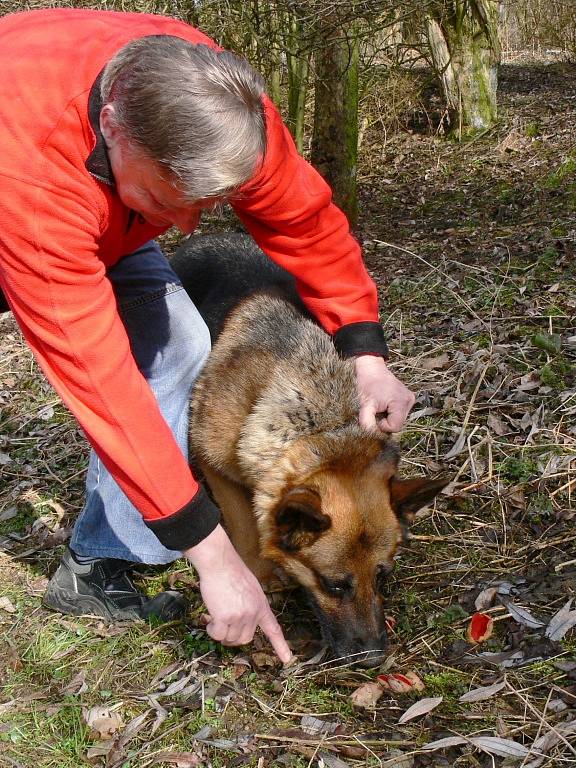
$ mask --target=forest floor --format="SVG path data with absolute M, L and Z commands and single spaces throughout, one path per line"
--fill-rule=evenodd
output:
M 0 767 L 31 768 L 186 766 L 284 766 L 288 768 L 364 766 L 559 766 L 576 763 L 576 615 L 568 604 L 576 595 L 576 435 L 575 329 L 576 185 L 576 68 L 522 62 L 502 67 L 500 124 L 477 140 L 460 146 L 430 134 L 401 132 L 382 138 L 373 130 L 364 135 L 360 232 L 369 268 L 379 286 L 395 372 L 419 394 L 413 413 L 401 437 L 403 474 L 454 474 L 449 490 L 415 520 L 411 547 L 402 553 L 389 587 L 388 612 L 395 620 L 387 660 L 381 668 L 361 671 L 325 663 L 310 613 L 290 594 L 276 609 L 299 659 L 293 669 L 280 670 L 263 639 L 240 651 L 217 648 L 204 633 L 194 573 L 183 564 L 143 574 L 141 584 L 152 591 L 168 584 L 185 591 L 193 606 L 186 623 L 108 626 L 97 620 L 64 617 L 44 610 L 40 599 L 81 505 L 87 451 L 82 436 L 36 367 L 10 315 L 0 318 L 0 627 L 3 663 L 0 667 Z M 352 704 L 351 692 L 380 674 L 411 672 L 423 680 L 424 690 L 387 691 L 365 708 Z M 493 635 L 477 645 L 467 638 L 472 615 L 479 612 L 493 619 Z M 400 724 L 401 715 L 419 700 L 421 714 Z

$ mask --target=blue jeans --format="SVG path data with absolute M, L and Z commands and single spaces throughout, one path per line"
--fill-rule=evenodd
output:
M 156 243 L 151 242 L 124 258 L 107 272 L 116 296 L 119 312 L 129 337 L 133 355 L 139 368 L 156 396 L 161 411 L 184 454 L 188 457 L 188 415 L 191 389 L 207 357 L 210 347 L 210 337 L 207 327 Z M 181 556 L 180 552 L 165 548 L 143 521 L 141 514 L 129 501 L 102 463 L 96 453 L 91 451 L 86 484 L 86 503 L 74 527 L 70 547 L 80 555 L 102 558 L 114 558 L 150 564 L 163 564 L 171 562 Z

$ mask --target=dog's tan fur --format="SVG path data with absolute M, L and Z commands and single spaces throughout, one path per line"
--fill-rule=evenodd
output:
M 447 481 L 397 479 L 398 449 L 387 435 L 360 427 L 353 361 L 340 358 L 326 333 L 283 298 L 265 293 L 244 299 L 229 316 L 196 386 L 192 407 L 191 448 L 221 510 L 232 541 L 244 560 L 263 583 L 269 582 L 277 566 L 305 588 L 316 611 L 325 637 L 336 654 L 358 657 L 370 652 L 376 660 L 385 646 L 385 616 L 380 590 L 401 540 L 403 526 L 413 511 L 429 501 Z

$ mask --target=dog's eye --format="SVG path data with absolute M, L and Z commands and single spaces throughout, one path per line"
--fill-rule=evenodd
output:
M 353 592 L 353 581 L 351 576 L 343 580 L 332 580 L 322 576 L 322 582 L 325 589 L 331 596 L 342 598 L 351 596 Z

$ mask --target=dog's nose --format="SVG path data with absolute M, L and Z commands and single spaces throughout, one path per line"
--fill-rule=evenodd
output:
M 387 636 L 385 631 L 378 639 L 373 637 L 369 638 L 357 636 L 353 637 L 348 645 L 347 654 L 351 663 L 355 666 L 360 666 L 366 668 L 378 666 L 384 660 L 387 643 Z

